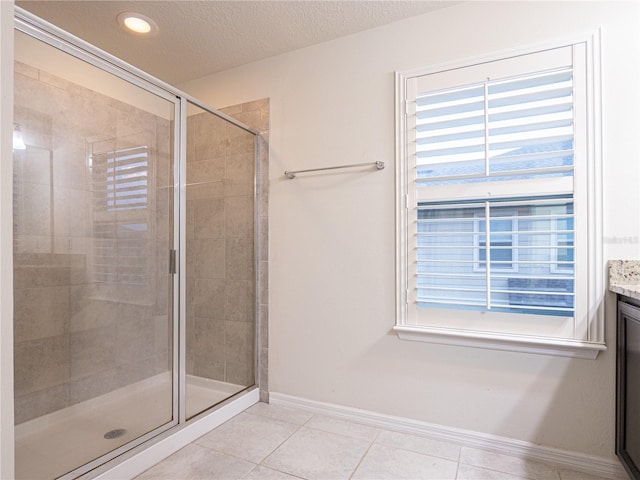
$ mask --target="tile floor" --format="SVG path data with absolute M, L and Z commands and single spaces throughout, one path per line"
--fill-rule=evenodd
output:
M 276 405 L 258 403 L 140 475 L 137 480 L 245 479 L 250 480 L 273 480 L 318 479 L 327 480 L 422 479 L 445 480 L 603 480 L 598 477 L 541 463 L 523 460 L 509 456 L 353 423 L 340 419 Z

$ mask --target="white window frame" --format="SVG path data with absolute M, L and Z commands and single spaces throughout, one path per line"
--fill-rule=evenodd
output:
M 580 358 L 595 359 L 600 351 L 606 350 L 604 339 L 604 269 L 602 249 L 602 216 L 600 94 L 600 32 L 596 31 L 560 41 L 527 47 L 435 66 L 396 73 L 396 323 L 394 329 L 400 339 L 433 343 Z M 578 47 L 585 50 L 584 63 L 577 67 L 585 72 L 585 85 L 576 93 L 584 98 L 585 115 L 576 116 L 577 128 L 584 132 L 582 146 L 576 146 L 575 167 L 572 192 L 579 215 L 574 210 L 574 244 L 575 278 L 585 279 L 576 288 L 576 300 L 581 305 L 568 328 L 559 329 L 554 325 L 552 317 L 537 315 L 526 319 L 533 326 L 518 333 L 504 328 L 512 314 L 443 309 L 428 309 L 428 314 L 421 313 L 420 322 L 416 321 L 419 308 L 414 300 L 415 294 L 410 287 L 415 276 L 416 263 L 410 228 L 417 205 L 415 198 L 415 185 L 410 179 L 415 166 L 409 139 L 408 114 L 412 108 L 407 96 L 408 81 L 426 75 L 478 66 L 506 59 L 518 60 L 526 55 L 557 48 Z M 462 199 L 478 198 L 480 191 L 488 189 L 485 184 L 468 186 Z M 500 320 L 494 315 L 503 315 Z
M 557 246 L 553 251 L 553 259 L 554 263 L 550 267 L 550 271 L 553 273 L 563 273 L 570 269 L 566 268 L 557 263 L 558 261 L 558 251 L 560 247 L 558 247 L 559 235 L 558 233 L 552 233 L 550 237 L 550 244 Z M 558 223 L 560 223 L 559 220 L 555 220 L 555 231 L 559 230 Z M 569 268 L 572 270 L 576 269 L 575 268 L 575 264 Z M 575 244 L 575 231 L 574 233 L 574 245 L 570 248 L 574 248 Z M 574 251 L 574 259 L 575 257 L 575 249 Z
M 518 273 L 518 248 L 513 248 L 518 246 L 518 224 L 517 213 L 515 210 L 510 212 L 511 220 L 511 233 L 509 234 L 511 238 L 512 262 L 512 267 L 508 268 L 499 268 L 494 266 L 490 267 L 492 271 L 500 273 Z M 480 214 L 476 214 L 474 221 L 474 234 L 473 239 L 475 247 L 473 251 L 474 257 L 473 272 L 486 272 L 486 260 L 484 266 L 481 265 L 480 254 L 480 250 L 485 247 L 480 247 L 480 237 L 482 233 L 479 228 L 479 225 L 482 220 L 487 221 L 485 218 L 480 216 Z M 492 248 L 490 244 L 489 250 Z

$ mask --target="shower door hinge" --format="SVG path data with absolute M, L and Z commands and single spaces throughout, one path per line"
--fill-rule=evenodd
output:
M 169 254 L 169 273 L 171 274 L 175 274 L 176 272 L 176 250 L 174 249 L 170 249 Z

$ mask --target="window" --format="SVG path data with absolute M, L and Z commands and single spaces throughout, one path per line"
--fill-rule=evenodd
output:
M 397 317 L 395 331 L 404 339 L 591 358 L 604 349 L 601 301 L 603 292 L 600 221 L 599 162 L 597 154 L 597 121 L 595 36 L 579 42 L 468 63 L 397 74 L 398 192 Z
M 574 226 L 573 215 L 563 218 L 555 219 L 555 231 L 550 239 L 551 243 L 557 247 L 552 252 L 554 256 L 555 262 L 551 267 L 554 273 L 563 272 L 574 272 Z
M 518 253 L 517 246 L 517 215 L 513 212 L 504 212 L 500 215 L 490 217 L 489 226 L 489 231 L 487 228 L 486 218 L 484 212 L 475 215 L 480 219 L 475 222 L 475 231 L 474 270 L 486 272 L 487 248 L 487 235 L 489 232 L 489 257 L 491 261 L 490 267 L 493 272 L 513 272 L 517 271 L 517 257 Z

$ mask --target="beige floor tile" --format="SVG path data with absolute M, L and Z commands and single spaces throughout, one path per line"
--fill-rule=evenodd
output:
M 392 480 L 400 480 L 404 479 L 411 480 L 427 479 L 440 480 L 454 480 L 456 475 L 457 463 L 452 461 L 395 448 L 384 445 L 374 444 L 369 450 L 353 476 L 352 479 L 371 480 L 385 479 Z
M 511 474 L 496 471 L 472 466 L 471 465 L 459 464 L 456 480 L 527 480 L 522 477 L 515 476 Z
M 307 479 L 337 480 L 348 479 L 364 455 L 371 443 L 369 442 L 308 428 L 303 426 L 262 463 L 274 469 Z
M 224 480 L 243 478 L 256 466 L 252 463 L 211 450 L 194 444 L 190 444 L 137 477 L 136 480 Z
M 244 480 L 296 480 L 300 478 L 262 466 L 258 466 L 253 470 L 249 474 Z
M 569 469 L 559 468 L 560 478 L 562 480 L 605 480 L 607 478 L 592 474 L 588 474 Z
M 242 413 L 196 441 L 197 444 L 226 454 L 235 456 L 258 464 L 301 427 L 294 424 L 271 418 L 246 413 Z
M 459 458 L 461 447 L 457 445 L 449 443 L 412 435 L 383 430 L 374 442 L 402 449 L 455 461 Z
M 460 463 L 485 468 L 510 474 L 533 480 L 560 480 L 559 474 L 557 468 L 540 462 L 531 461 L 508 455 L 491 452 L 473 448 L 463 447 L 461 450 Z
M 379 480 L 592 480 L 605 480 L 605 478 L 503 454 L 443 442 L 423 437 L 375 428 L 324 415 L 315 415 L 295 408 L 259 403 L 158 464 L 138 477 L 137 480 L 191 480 L 196 479 L 219 480 Z M 22 472 L 34 478 L 45 478 L 30 470 L 26 465 Z M 17 464 L 24 464 L 26 456 L 17 451 Z M 47 462 L 50 468 L 56 462 Z
M 313 414 L 300 410 L 287 407 L 260 402 L 250 407 L 246 412 L 248 413 L 265 416 L 270 418 L 274 418 L 280 420 L 285 421 L 299 425 L 303 425 L 312 418 Z
M 313 428 L 327 432 L 337 434 L 368 441 L 374 441 L 379 433 L 380 429 L 359 424 L 329 416 L 319 415 L 315 415 L 304 425 L 309 428 Z

